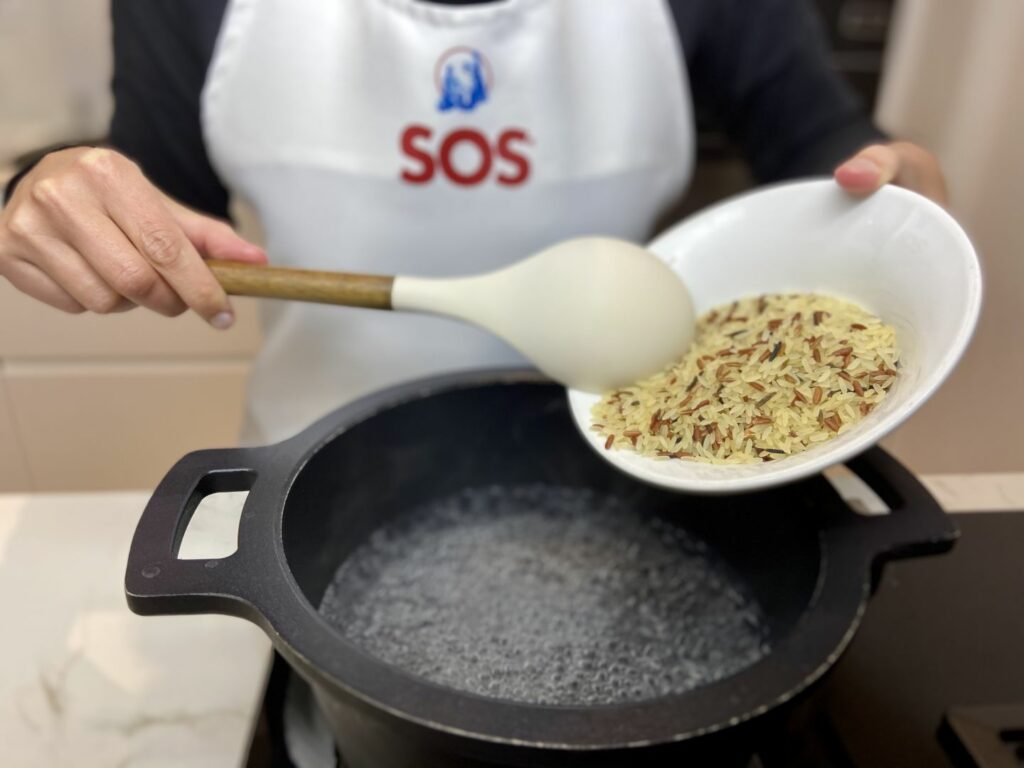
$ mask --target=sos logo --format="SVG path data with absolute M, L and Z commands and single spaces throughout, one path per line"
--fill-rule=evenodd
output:
M 401 172 L 401 179 L 412 184 L 425 184 L 431 182 L 439 172 L 451 182 L 461 186 L 474 186 L 492 178 L 498 184 L 505 186 L 521 186 L 530 176 L 530 163 L 523 150 L 529 139 L 527 132 L 520 128 L 505 129 L 492 139 L 474 128 L 457 128 L 436 140 L 432 128 L 421 124 L 414 124 L 406 127 L 401 136 L 401 149 L 407 161 Z
M 527 132 L 520 128 L 509 128 L 491 137 L 474 128 L 460 127 L 435 138 L 433 129 L 424 124 L 411 124 L 402 131 L 399 144 L 405 159 L 400 177 L 409 184 L 428 184 L 439 172 L 452 183 L 462 186 L 474 186 L 490 180 L 505 186 L 519 186 L 529 178 L 530 164 L 523 147 L 530 142 Z M 434 67 L 434 83 L 439 96 L 436 106 L 439 112 L 470 112 L 489 101 L 494 79 L 489 61 L 477 49 L 461 46 L 444 51 Z

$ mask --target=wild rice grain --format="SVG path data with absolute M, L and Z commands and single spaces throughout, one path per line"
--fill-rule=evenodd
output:
M 899 362 L 894 329 L 855 305 L 823 295 L 763 295 L 718 308 L 700 319 L 695 343 L 682 360 L 636 385 L 607 394 L 593 409 L 594 430 L 606 437 L 605 448 L 634 451 L 666 460 L 680 459 L 729 464 L 781 460 L 830 439 L 871 412 L 896 381 Z M 813 335 L 805 338 L 801 317 L 815 320 Z M 741 334 L 748 346 L 738 350 L 733 338 Z

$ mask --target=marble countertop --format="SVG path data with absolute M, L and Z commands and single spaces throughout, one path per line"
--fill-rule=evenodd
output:
M 242 765 L 270 660 L 270 643 L 262 631 L 245 621 L 223 616 L 139 617 L 128 611 L 123 591 L 124 572 L 131 537 L 149 492 L 0 495 L 0 600 L 6 623 L 0 667 L 0 765 L 22 768 L 159 768 L 175 766 L 222 768 Z M 199 536 L 190 525 L 188 536 L 212 551 L 221 545 L 216 535 Z
M 0 495 L 0 600 L 7 627 L 0 659 L 0 763 L 21 768 L 158 768 L 180 766 L 219 768 L 243 765 L 270 658 L 270 643 L 260 629 L 240 619 L 218 616 L 138 617 L 128 611 L 123 594 L 123 577 L 130 539 L 149 492 Z M 947 511 L 1024 509 L 1024 473 L 992 475 L 937 475 L 923 478 Z M 204 501 L 187 530 L 181 557 L 220 557 L 233 550 L 242 494 L 219 494 Z M 833 479 L 841 493 L 871 512 L 875 505 L 856 480 L 839 471 Z

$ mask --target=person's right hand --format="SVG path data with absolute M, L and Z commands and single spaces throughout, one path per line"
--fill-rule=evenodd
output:
M 8 204 L 0 214 L 0 274 L 21 291 L 59 309 L 73 313 L 88 311 L 104 314 L 142 306 L 171 317 L 191 308 L 215 328 L 228 328 L 235 318 L 227 296 L 203 261 L 203 257 L 265 263 L 265 251 L 239 237 L 227 223 L 192 211 L 160 192 L 132 161 L 110 149 L 83 147 L 50 153 L 18 183 Z

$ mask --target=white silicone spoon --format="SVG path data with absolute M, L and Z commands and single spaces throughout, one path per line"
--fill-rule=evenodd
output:
M 453 317 L 483 327 L 508 342 L 550 377 L 574 389 L 596 392 L 623 386 L 654 373 L 683 354 L 692 341 L 695 325 L 693 306 L 685 285 L 667 265 L 640 246 L 614 238 L 590 237 L 563 241 L 508 267 L 482 275 L 448 279 L 367 275 L 287 269 L 223 261 L 207 262 L 229 294 L 279 298 L 372 308 L 431 313 Z

